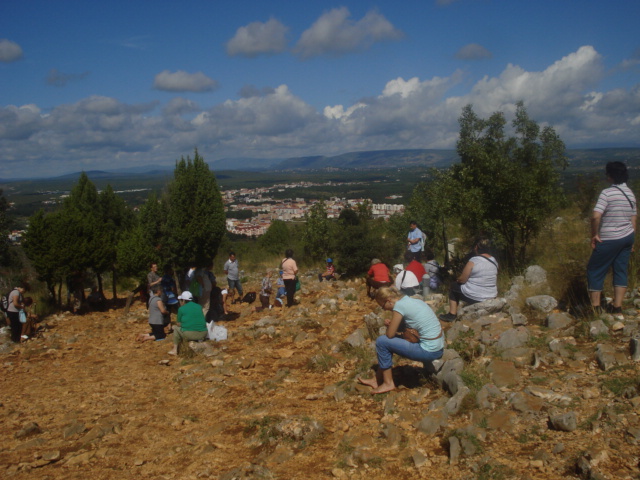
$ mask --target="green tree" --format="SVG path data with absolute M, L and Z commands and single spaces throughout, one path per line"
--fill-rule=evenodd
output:
M 205 266 L 215 255 L 226 229 L 224 207 L 215 176 L 196 149 L 193 160 L 181 158 L 176 164 L 173 180 L 168 187 L 167 214 L 165 237 L 171 261 L 176 266 L 182 266 L 192 263 Z
M 453 167 L 452 176 L 458 184 L 456 203 L 457 214 L 469 234 L 483 233 L 492 237 L 501 250 L 508 269 L 513 270 L 524 264 L 527 248 L 539 232 L 544 223 L 563 202 L 563 192 L 559 184 L 560 173 L 568 164 L 564 144 L 552 127 L 548 126 L 541 130 L 537 123 L 529 118 L 523 103 L 519 102 L 516 107 L 515 117 L 512 123 L 516 136 L 508 137 L 505 133 L 506 121 L 502 112 L 496 112 L 487 119 L 480 119 L 469 105 L 465 107 L 459 119 L 460 133 L 457 150 L 461 163 Z
M 61 247 L 62 240 L 58 237 L 62 231 L 60 223 L 60 214 L 56 213 L 46 215 L 42 209 L 29 218 L 29 226 L 26 232 L 23 247 L 32 265 L 38 274 L 38 278 L 46 283 L 52 299 L 60 301 L 55 290 L 56 285 L 62 283 L 67 270 L 63 257 L 57 249 Z
M 134 222 L 134 218 L 133 214 L 121 197 L 117 196 L 109 184 L 105 190 L 100 193 L 98 198 L 99 214 L 101 225 L 102 234 L 95 247 L 99 251 L 94 257 L 94 263 L 93 268 L 98 277 L 100 290 L 102 294 L 102 287 L 101 274 L 109 269 L 112 273 L 112 288 L 113 298 L 117 299 L 116 279 L 117 281 L 117 246 L 120 239 L 123 235 L 133 227 Z
M 326 258 L 330 250 L 330 223 L 327 216 L 326 206 L 324 201 L 319 201 L 310 207 L 309 211 L 305 215 L 305 228 L 303 238 L 304 252 L 315 260 Z
M 448 244 L 449 240 L 449 220 L 455 215 L 458 195 L 458 184 L 453 177 L 451 170 L 440 170 L 432 169 L 431 174 L 431 180 L 427 182 L 421 182 L 415 187 L 404 217 L 403 241 L 406 237 L 406 226 L 411 218 L 416 220 L 422 230 L 427 236 L 427 242 L 434 252 L 442 252 L 445 264 L 449 264 Z
M 335 246 L 335 256 L 337 265 L 342 273 L 350 277 L 356 276 L 368 271 L 372 258 L 379 256 L 378 248 L 379 244 L 379 238 L 383 231 L 381 230 L 375 231 L 370 228 L 370 222 L 366 209 L 360 211 L 360 214 L 351 209 L 343 209 L 338 219 Z
M 289 245 L 290 237 L 290 232 L 285 222 L 280 220 L 274 220 L 264 235 L 261 236 L 258 240 L 258 245 L 265 251 L 272 254 L 282 254 Z

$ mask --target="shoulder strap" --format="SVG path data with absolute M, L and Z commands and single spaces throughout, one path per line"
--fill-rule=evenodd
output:
M 485 257 L 482 255 L 477 255 L 480 257 L 488 261 L 493 264 L 496 268 L 497 269 L 499 269 L 497 263 L 492 260 L 489 258 Z
M 613 185 L 613 187 L 619 190 L 625 197 L 628 201 L 632 209 L 636 208 L 630 199 L 624 191 L 617 185 Z

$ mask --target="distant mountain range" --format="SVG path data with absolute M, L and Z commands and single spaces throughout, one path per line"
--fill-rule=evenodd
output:
M 283 159 L 237 158 L 225 158 L 209 162 L 209 166 L 218 175 L 226 170 L 257 171 L 295 171 L 333 169 L 375 169 L 421 167 L 448 167 L 460 160 L 455 150 L 426 149 L 407 149 L 405 150 L 384 150 L 347 153 L 335 156 L 312 156 Z M 570 169 L 590 169 L 602 167 L 607 161 L 616 160 L 622 161 L 631 167 L 640 168 L 640 148 L 599 148 L 597 149 L 568 149 L 567 154 L 570 160 Z M 118 177 L 122 176 L 142 174 L 146 176 L 163 176 L 172 174 L 175 166 L 146 165 L 134 167 L 106 170 L 84 171 L 91 179 Z M 79 171 L 54 178 L 78 178 Z M 0 182 L 11 181 L 0 179 Z

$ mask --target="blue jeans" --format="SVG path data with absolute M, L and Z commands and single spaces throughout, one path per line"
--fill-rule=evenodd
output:
M 376 341 L 376 349 L 378 360 L 379 368 L 384 370 L 392 367 L 392 357 L 394 353 L 403 357 L 416 361 L 425 362 L 430 362 L 443 356 L 443 349 L 431 352 L 423 349 L 419 343 L 412 343 L 399 337 L 389 338 L 385 335 L 380 335 Z
M 587 279 L 589 291 L 602 291 L 605 277 L 610 267 L 613 269 L 613 283 L 614 287 L 627 287 L 627 272 L 629 259 L 634 242 L 634 232 L 626 237 L 614 240 L 607 240 L 596 244 L 588 263 L 587 268 Z
M 243 290 L 239 279 L 236 280 L 228 279 L 229 293 L 230 295 L 234 288 L 236 288 L 240 297 L 242 297 L 243 293 Z

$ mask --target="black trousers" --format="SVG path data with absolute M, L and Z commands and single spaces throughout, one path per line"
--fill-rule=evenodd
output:
M 22 324 L 19 319 L 19 312 L 6 312 L 10 322 L 11 332 L 11 340 L 16 343 L 20 343 L 22 328 Z
M 286 292 L 287 300 L 287 307 L 293 306 L 294 302 L 294 298 L 296 289 L 296 280 L 295 278 L 293 279 L 284 279 L 285 288 Z

